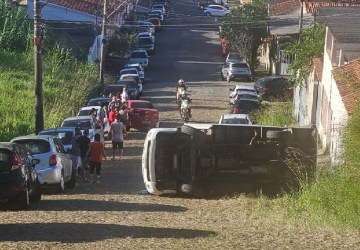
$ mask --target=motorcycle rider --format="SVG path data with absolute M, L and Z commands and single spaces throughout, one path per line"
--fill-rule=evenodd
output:
M 191 118 L 192 117 L 191 112 L 191 108 L 190 103 L 191 105 L 191 100 L 188 96 L 188 95 L 185 94 L 181 96 L 180 99 L 180 103 L 187 102 L 188 102 L 189 106 L 188 104 L 188 110 L 189 118 Z M 181 104 L 180 106 L 180 114 L 181 112 Z
M 179 90 L 182 89 L 185 91 L 187 90 L 187 86 L 186 88 L 185 83 L 183 79 L 181 79 L 178 81 L 178 85 L 176 87 L 176 100 L 179 101 L 181 97 L 180 95 L 179 97 Z

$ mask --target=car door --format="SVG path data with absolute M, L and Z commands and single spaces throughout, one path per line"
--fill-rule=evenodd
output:
M 225 63 L 223 67 L 222 68 L 222 73 L 223 77 L 225 77 L 226 79 L 228 72 L 229 67 L 228 63 Z
M 60 159 L 60 164 L 61 164 L 64 171 L 64 177 L 65 181 L 66 181 L 70 180 L 72 172 L 72 160 L 70 159 L 70 155 L 66 152 L 63 145 L 59 139 L 58 138 L 54 138 L 53 141 L 55 148 L 57 154 Z

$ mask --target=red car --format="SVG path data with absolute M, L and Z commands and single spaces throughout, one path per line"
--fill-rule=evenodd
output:
M 128 123 L 125 130 L 129 131 L 131 127 L 140 130 L 146 130 L 150 128 L 157 127 L 159 126 L 159 113 L 149 101 L 141 100 L 128 100 L 127 105 L 130 110 L 128 119 Z
M 161 26 L 161 20 L 159 18 L 151 17 L 152 18 L 148 18 L 148 20 L 145 20 L 152 23 L 155 27 L 155 31 L 158 32 L 160 31 L 162 27 Z

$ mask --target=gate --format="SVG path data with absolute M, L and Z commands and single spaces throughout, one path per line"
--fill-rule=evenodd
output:
M 279 75 L 293 75 L 294 73 L 294 71 L 289 68 L 291 64 L 295 58 L 295 55 L 290 55 L 285 52 L 286 51 L 280 50 L 279 51 L 279 66 L 278 71 L 279 69 Z

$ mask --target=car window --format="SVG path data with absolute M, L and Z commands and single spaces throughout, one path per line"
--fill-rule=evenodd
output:
M 78 127 L 82 130 L 87 129 L 92 129 L 91 122 L 89 119 L 83 120 L 82 120 L 78 119 L 80 120 L 68 120 L 63 123 L 62 127 Z
M 141 38 L 139 39 L 138 40 L 138 45 L 144 45 L 153 44 L 153 43 L 151 38 Z
M 120 72 L 120 75 L 129 74 L 138 74 L 137 70 L 135 69 L 129 69 L 125 70 L 121 70 Z
M 90 115 L 91 110 L 80 110 L 78 114 L 78 116 L 85 116 Z
M 238 68 L 249 68 L 247 64 L 245 63 L 234 63 L 230 65 L 233 67 Z
M 16 140 L 16 143 L 22 146 L 30 155 L 39 154 L 50 152 L 50 145 L 48 141 L 42 140 Z
M 60 139 L 65 138 L 64 140 L 66 141 L 66 138 L 70 138 L 70 141 L 73 136 L 73 132 L 71 131 L 43 131 L 38 134 L 43 135 L 51 135 L 55 137 Z M 70 142 L 66 143 L 67 144 L 71 143 Z
M 131 55 L 132 58 L 146 58 L 146 56 L 145 52 L 133 52 Z
M 54 139 L 54 144 L 57 152 L 60 153 L 66 153 L 66 152 L 63 145 L 59 139 L 55 138 Z
M 0 162 L 7 162 L 7 163 L 11 161 L 11 157 L 10 156 L 11 152 L 9 150 L 5 149 L 0 149 Z

